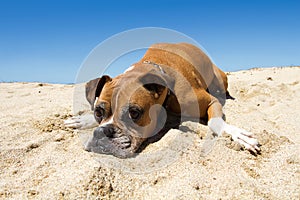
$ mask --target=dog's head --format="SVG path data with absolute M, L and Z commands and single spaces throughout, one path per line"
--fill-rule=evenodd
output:
M 163 70 L 150 64 L 142 64 L 146 66 L 139 66 L 115 78 L 111 78 L 106 76 L 90 81 L 86 86 L 86 96 L 94 111 L 94 115 L 99 125 L 95 130 L 92 138 L 90 138 L 86 145 L 86 150 L 98 153 L 104 153 L 111 154 L 123 158 L 132 156 L 139 148 L 142 143 L 148 138 L 159 132 L 164 126 L 166 119 L 166 112 L 163 106 L 169 91 L 170 81 L 169 77 L 165 74 Z

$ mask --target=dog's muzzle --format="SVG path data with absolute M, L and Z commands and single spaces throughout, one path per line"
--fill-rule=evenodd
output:
M 123 158 L 130 157 L 132 153 L 131 148 L 131 137 L 126 135 L 121 134 L 121 130 L 117 127 L 112 124 L 106 124 L 108 125 L 98 127 L 94 130 L 93 137 L 89 139 L 85 146 L 85 150 L 87 151 L 104 154 L 111 154 L 117 157 Z

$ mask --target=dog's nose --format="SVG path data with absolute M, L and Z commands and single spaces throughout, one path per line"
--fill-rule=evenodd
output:
M 94 137 L 100 139 L 104 136 L 109 137 L 107 138 L 112 138 L 115 132 L 115 131 L 114 127 L 110 125 L 105 125 L 107 126 L 101 126 L 97 128 L 94 132 Z
M 102 127 L 98 127 L 94 130 L 93 134 L 93 138 L 97 139 L 101 139 L 101 138 L 105 137 L 104 130 L 104 128 Z

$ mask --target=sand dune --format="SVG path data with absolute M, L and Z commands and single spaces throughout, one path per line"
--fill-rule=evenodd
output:
M 73 96 L 74 86 L 32 83 L 0 83 L 0 123 L 0 199 L 94 199 L 98 196 L 102 199 L 300 199 L 300 103 L 300 67 L 281 68 L 254 69 L 229 73 L 229 90 L 236 100 L 227 100 L 224 110 L 229 123 L 243 128 L 255 133 L 261 145 L 261 155 L 256 156 L 252 155 L 233 142 L 226 135 L 217 139 L 211 138 L 207 127 L 193 122 L 184 122 L 179 130 L 171 130 L 159 141 L 150 145 L 136 158 L 122 160 L 109 155 L 94 155 L 83 150 L 82 142 L 93 130 L 86 130 L 82 131 L 65 128 L 62 121 L 72 115 Z

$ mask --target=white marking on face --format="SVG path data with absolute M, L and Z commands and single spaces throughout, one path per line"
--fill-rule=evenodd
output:
M 98 100 L 98 98 L 97 96 L 94 102 L 94 106 L 93 104 L 94 110 L 96 105 L 96 104 Z
M 113 121 L 114 115 L 112 116 L 111 117 L 108 121 L 103 123 L 104 124 L 99 125 L 99 127 L 103 127 L 109 124 L 113 124 Z
M 134 69 L 135 66 L 133 65 L 131 66 L 127 69 L 123 72 L 126 73 Z

